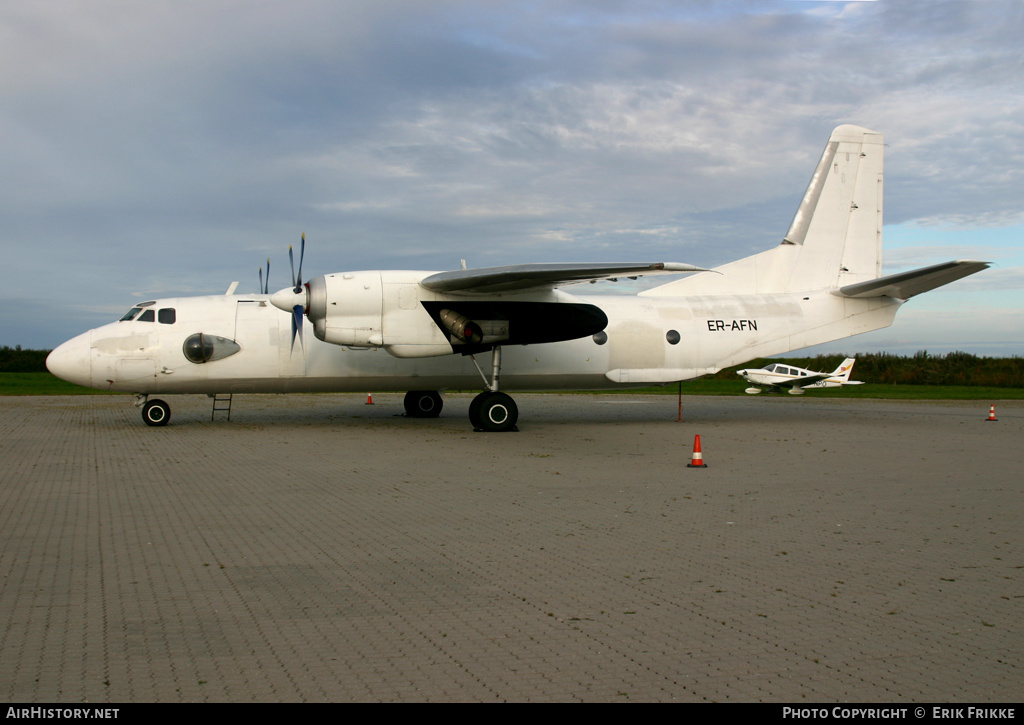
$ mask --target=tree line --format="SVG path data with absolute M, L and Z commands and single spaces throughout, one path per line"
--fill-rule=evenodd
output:
M 853 378 L 869 383 L 888 384 L 956 385 L 998 387 L 1024 387 L 1024 357 L 1017 356 L 1006 358 L 983 357 L 960 351 L 936 355 L 921 350 L 912 356 L 903 356 L 887 353 L 857 353 Z M 50 350 L 22 349 L 20 345 L 15 347 L 3 346 L 0 350 L 0 372 L 46 372 L 45 360 Z M 846 358 L 841 353 L 811 357 L 786 357 L 785 361 L 793 365 L 818 371 L 831 372 Z M 760 367 L 779 360 L 760 358 L 719 372 L 714 377 L 721 379 L 735 379 L 735 370 L 741 367 Z
M 19 345 L 12 348 L 5 345 L 0 350 L 0 372 L 46 372 L 45 359 L 51 350 L 40 350 L 24 349 Z

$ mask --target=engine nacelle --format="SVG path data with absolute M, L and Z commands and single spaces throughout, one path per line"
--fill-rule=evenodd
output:
M 432 298 L 436 296 L 420 286 L 418 281 L 427 273 L 392 270 L 388 271 L 360 271 L 325 275 L 309 280 L 306 312 L 313 325 L 315 337 L 325 342 L 355 348 L 369 348 L 382 347 L 393 356 L 405 358 L 442 356 L 453 354 L 452 343 L 422 306 L 421 296 Z
M 383 305 L 381 275 L 379 271 L 367 271 L 325 275 L 313 278 L 308 282 L 308 303 L 306 312 L 314 327 L 314 334 L 320 340 L 334 344 L 357 347 L 378 347 L 383 345 Z
M 523 345 L 562 341 L 588 336 L 604 329 L 608 321 L 606 315 L 595 305 L 581 303 L 566 295 L 562 299 L 544 292 L 545 299 L 525 299 L 521 296 L 492 296 L 485 299 L 475 299 L 434 292 L 418 284 L 427 272 L 403 271 L 361 271 L 324 275 L 311 279 L 302 297 L 316 337 L 324 342 L 356 348 L 382 347 L 393 356 L 405 358 L 428 357 L 483 351 L 499 344 Z M 286 310 L 292 309 L 291 290 L 278 306 Z

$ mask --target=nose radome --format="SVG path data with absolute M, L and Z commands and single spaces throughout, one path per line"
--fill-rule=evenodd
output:
M 84 333 L 60 345 L 50 352 L 46 360 L 47 369 L 56 376 L 66 381 L 87 387 L 91 386 L 91 348 L 90 339 L 91 333 Z

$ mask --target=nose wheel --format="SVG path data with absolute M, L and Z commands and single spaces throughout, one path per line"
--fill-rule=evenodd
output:
M 146 402 L 142 408 L 142 415 L 143 421 L 149 426 L 156 427 L 167 426 L 171 416 L 170 406 L 162 400 L 154 399 Z

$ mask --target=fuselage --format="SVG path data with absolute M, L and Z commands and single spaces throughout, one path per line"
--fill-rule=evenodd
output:
M 477 390 L 485 383 L 472 357 L 457 353 L 428 357 L 404 358 L 388 353 L 386 331 L 382 346 L 356 347 L 323 342 L 315 337 L 307 319 L 301 336 L 293 339 L 290 316 L 273 306 L 268 295 L 246 294 L 163 299 L 145 303 L 121 320 L 88 331 L 57 347 L 46 362 L 56 376 L 87 387 L 141 394 L 335 392 L 410 390 Z M 848 301 L 825 292 L 727 296 L 655 297 L 609 295 L 577 296 L 559 293 L 561 300 L 596 305 L 609 319 L 604 331 L 564 342 L 506 346 L 503 351 L 501 386 L 503 390 L 594 390 L 651 385 L 691 379 L 752 358 L 774 354 L 890 324 L 900 302 L 887 298 Z

